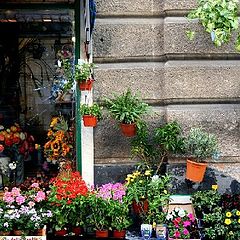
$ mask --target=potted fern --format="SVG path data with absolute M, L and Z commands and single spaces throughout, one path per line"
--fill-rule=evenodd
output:
M 209 158 L 216 159 L 219 157 L 218 142 L 216 136 L 212 134 L 210 134 L 204 131 L 200 128 L 191 128 L 188 135 L 187 136 L 184 141 L 184 146 L 186 154 L 190 156 L 192 160 L 188 159 L 187 162 L 187 166 L 186 179 L 188 179 L 194 182 L 202 182 L 208 164 L 207 164 L 206 160 Z
M 83 62 L 81 63 L 76 65 L 75 68 L 75 80 L 78 82 L 80 90 L 82 91 L 86 90 L 88 91 L 92 89 L 93 81 L 94 81 L 91 76 L 92 75 L 92 71 L 94 67 L 94 65 L 93 63 L 89 63 Z
M 92 105 L 82 104 L 80 107 L 80 113 L 83 118 L 83 122 L 85 127 L 95 127 L 97 125 L 97 121 L 102 119 L 102 107 L 96 103 L 95 103 Z
M 107 98 L 105 99 L 106 107 L 110 113 L 113 118 L 119 122 L 120 122 L 120 126 L 123 134 L 128 137 L 134 136 L 136 133 L 136 124 L 141 120 L 141 116 L 147 112 L 148 108 L 148 104 L 144 103 L 138 96 L 131 93 L 130 89 L 120 95 L 114 95 L 113 98 Z

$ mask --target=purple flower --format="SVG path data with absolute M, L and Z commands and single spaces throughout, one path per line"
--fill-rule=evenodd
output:
M 184 227 L 187 227 L 191 225 L 191 222 L 189 221 L 184 221 L 183 224 Z
M 16 197 L 16 201 L 18 205 L 20 205 L 24 203 L 25 201 L 25 197 L 21 195 L 20 195 Z
M 8 226 L 9 228 L 9 226 L 8 222 L 6 222 L 2 225 L 7 228 Z

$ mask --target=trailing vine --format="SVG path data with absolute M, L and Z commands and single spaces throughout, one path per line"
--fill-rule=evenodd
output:
M 190 12 L 187 16 L 188 19 L 198 19 L 200 24 L 204 27 L 205 31 L 209 33 L 211 37 L 211 39 L 215 46 L 219 47 L 223 44 L 229 42 L 231 38 L 233 32 L 237 30 L 239 26 L 237 12 L 238 14 L 238 0 L 198 0 L 198 7 Z M 189 39 L 193 40 L 196 34 L 193 30 L 187 30 L 186 33 Z M 236 50 L 240 52 L 240 35 L 238 32 L 238 37 L 235 44 Z

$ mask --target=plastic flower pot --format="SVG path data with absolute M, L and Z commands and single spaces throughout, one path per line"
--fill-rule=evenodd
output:
M 83 118 L 83 123 L 85 127 L 95 127 L 97 124 L 97 117 L 89 115 L 84 115 Z
M 92 88 L 94 80 L 90 79 L 89 80 L 81 82 L 80 84 L 79 82 L 79 89 L 82 91 L 90 91 Z
M 113 237 L 116 238 L 122 239 L 125 238 L 126 232 L 126 230 L 114 230 L 113 233 Z
M 194 182 L 202 182 L 204 177 L 207 166 L 207 163 L 200 163 L 193 161 L 192 161 L 188 159 L 187 162 L 186 179 L 190 180 Z
M 124 136 L 129 137 L 135 136 L 136 134 L 136 124 L 134 123 L 130 124 L 126 124 L 122 123 L 121 122 L 120 127 Z
M 109 233 L 108 230 L 96 230 L 96 238 L 108 238 Z

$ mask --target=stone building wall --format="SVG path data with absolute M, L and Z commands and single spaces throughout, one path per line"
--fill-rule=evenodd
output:
M 239 172 L 240 158 L 240 69 L 239 53 L 235 51 L 233 42 L 236 36 L 233 36 L 233 40 L 227 45 L 220 48 L 214 46 L 208 34 L 203 31 L 197 22 L 188 22 L 185 17 L 188 11 L 196 5 L 197 0 L 136 0 L 97 0 L 97 19 L 93 38 L 94 60 L 98 67 L 95 72 L 96 81 L 94 91 L 95 100 L 100 100 L 105 96 L 110 96 L 114 92 L 124 92 L 128 87 L 135 92 L 140 91 L 144 100 L 153 106 L 155 114 L 149 118 L 149 125 L 154 126 L 160 126 L 163 122 L 177 119 L 186 131 L 193 126 L 200 126 L 212 133 L 217 134 L 221 146 L 222 157 L 219 164 L 213 163 L 213 167 L 229 177 L 225 170 L 231 168 L 235 174 L 232 178 L 240 180 Z M 109 119 L 101 122 L 95 130 L 95 162 L 97 174 L 96 181 L 104 181 L 102 176 L 110 178 L 120 176 L 120 171 L 128 170 L 132 163 L 130 155 L 129 139 L 122 136 L 115 122 Z M 200 30 L 194 41 L 189 41 L 186 36 L 185 31 L 191 29 Z M 180 159 L 176 161 L 169 161 L 171 168 L 176 163 L 185 162 Z

